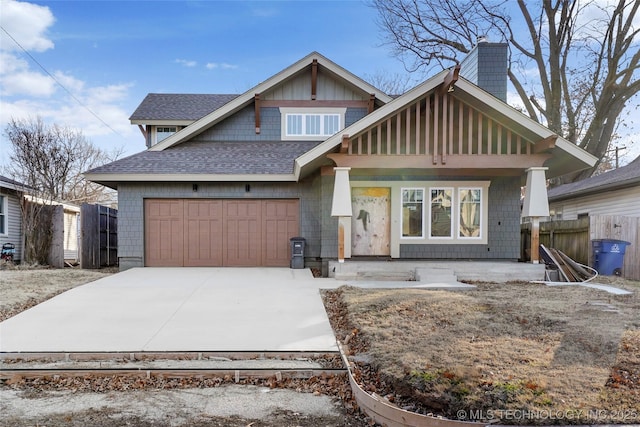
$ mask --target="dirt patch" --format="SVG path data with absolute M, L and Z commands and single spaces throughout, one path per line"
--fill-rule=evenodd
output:
M 361 368 L 358 373 L 368 387 L 406 409 L 439 415 L 454 419 L 515 424 L 553 424 L 640 423 L 640 282 L 601 279 L 635 292 L 630 295 L 617 295 L 578 286 L 548 287 L 544 285 L 525 283 L 494 284 L 478 283 L 476 290 L 461 292 L 413 290 L 366 290 L 348 287 L 325 293 L 325 302 L 338 336 L 349 341 L 349 350 Z

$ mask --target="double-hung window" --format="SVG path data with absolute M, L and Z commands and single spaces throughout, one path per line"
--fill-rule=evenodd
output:
M 344 128 L 344 119 L 346 108 L 286 108 L 284 107 L 280 109 L 282 120 L 282 140 L 321 140 L 333 135 Z
M 8 217 L 7 212 L 8 208 L 7 203 L 7 196 L 3 195 L 0 195 L 0 235 L 8 235 Z

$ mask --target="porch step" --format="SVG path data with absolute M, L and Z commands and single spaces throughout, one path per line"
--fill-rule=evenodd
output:
M 453 270 L 446 268 L 418 267 L 415 271 L 415 277 L 416 281 L 423 283 L 458 283 L 458 279 Z

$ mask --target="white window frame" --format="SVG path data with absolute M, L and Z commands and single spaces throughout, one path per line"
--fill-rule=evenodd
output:
M 402 239 L 425 239 L 425 231 L 427 227 L 425 221 L 425 188 L 421 187 L 402 187 L 400 190 L 400 195 L 401 207 L 400 211 L 401 215 L 400 217 L 401 231 L 400 235 Z M 404 211 L 403 213 L 404 206 L 404 195 L 405 191 L 422 191 L 422 202 L 413 202 L 409 201 L 408 203 L 422 203 L 421 218 L 421 235 L 417 236 L 404 236 Z
M 153 134 L 154 145 L 162 141 L 172 135 L 178 132 L 178 128 L 177 126 L 167 125 L 156 125 L 154 128 L 154 136 Z M 158 140 L 158 129 L 160 128 L 173 128 L 174 132 L 168 135 L 164 138 L 160 140 Z M 162 132 L 163 134 L 167 132 Z
M 457 203 L 455 195 L 456 191 L 455 187 L 433 186 L 428 188 L 428 200 L 429 206 L 428 210 L 429 214 L 428 219 L 429 229 L 428 240 L 455 240 L 455 221 L 457 217 Z M 451 212 L 450 217 L 450 234 L 447 236 L 433 236 L 432 233 L 432 207 L 431 194 L 433 190 L 442 190 L 451 192 L 451 204 L 450 208 Z
M 281 140 L 324 140 L 344 129 L 345 123 L 346 108 L 332 108 L 328 107 L 308 108 L 280 107 L 281 121 Z M 288 118 L 294 116 L 302 116 L 302 132 L 299 134 L 289 134 L 288 129 Z M 320 116 L 320 134 L 309 134 L 307 128 L 306 119 L 310 116 Z M 327 133 L 324 128 L 326 116 L 337 116 L 339 121 L 337 130 L 332 133 Z
M 397 220 L 396 236 L 395 244 L 488 244 L 488 229 L 489 225 L 487 220 L 488 210 L 490 181 L 406 181 L 399 185 L 393 182 L 381 181 L 376 181 L 375 185 L 388 184 L 392 189 L 392 198 L 394 205 L 392 214 Z M 424 189 L 423 210 L 423 237 L 403 236 L 402 199 L 402 193 L 404 189 Z M 459 191 L 468 189 L 475 189 L 480 190 L 480 237 L 459 237 L 459 228 L 460 214 Z M 452 191 L 452 228 L 450 237 L 442 236 L 431 236 L 431 216 L 432 212 L 431 203 L 431 189 L 446 189 Z
M 457 210 L 456 233 L 456 239 L 464 241 L 483 240 L 484 237 L 483 232 L 485 231 L 483 228 L 483 211 L 484 189 L 481 187 L 464 186 L 456 187 L 458 198 L 456 205 Z M 479 215 L 479 228 L 480 232 L 478 236 L 461 236 L 461 216 L 462 200 L 460 196 L 461 191 L 465 190 L 470 190 L 474 191 L 476 190 L 480 192 Z
M 4 194 L 0 194 L 0 222 L 2 225 L 2 231 L 0 231 L 0 236 L 8 237 L 8 196 Z

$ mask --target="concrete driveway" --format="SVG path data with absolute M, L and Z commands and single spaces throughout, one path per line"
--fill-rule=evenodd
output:
M 319 289 L 338 285 L 332 280 L 314 279 L 309 270 L 294 270 L 286 268 L 136 268 L 73 289 L 0 323 L 0 352 L 157 352 L 164 351 L 187 352 L 210 351 L 302 351 L 325 352 L 337 350 L 336 342 L 319 294 Z

